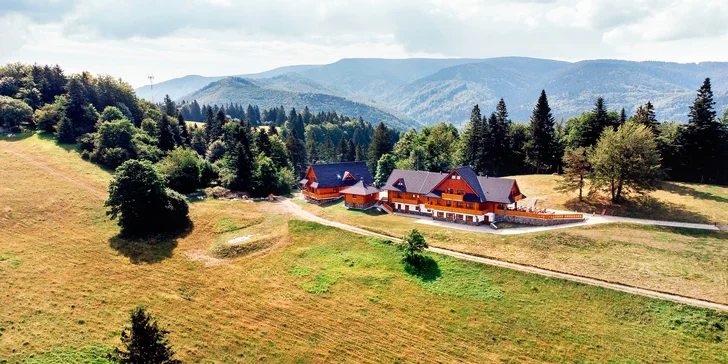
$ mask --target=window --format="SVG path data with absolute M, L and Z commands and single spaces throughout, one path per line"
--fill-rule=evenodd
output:
M 459 201 L 456 203 L 457 208 L 458 207 L 461 208 L 463 207 L 463 203 Z
M 415 211 L 419 211 L 419 206 L 415 206 Z
M 357 196 L 356 195 L 352 195 L 352 200 L 356 200 L 357 198 Z
M 452 180 L 456 179 L 456 176 L 455 175 L 451 175 L 451 179 L 454 179 Z
M 466 208 L 471 209 L 473 208 L 473 204 L 471 203 L 466 203 Z
M 402 197 L 401 193 L 397 193 L 397 198 L 401 198 Z
M 464 193 L 464 191 L 462 190 L 457 190 L 457 194 L 459 195 L 463 195 Z
M 415 199 L 418 197 L 414 194 L 412 194 L 412 198 Z
M 466 221 L 469 222 L 473 222 L 473 217 L 469 215 L 466 215 Z
M 446 206 L 450 207 L 451 205 L 451 201 L 447 200 L 446 202 Z
M 453 190 L 452 188 L 448 188 L 447 191 L 448 194 L 453 194 Z

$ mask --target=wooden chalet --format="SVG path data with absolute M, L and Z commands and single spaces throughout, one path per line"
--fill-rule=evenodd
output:
M 342 163 L 316 164 L 309 166 L 303 179 L 299 182 L 303 194 L 307 201 L 319 204 L 328 202 L 339 199 L 346 196 L 341 192 L 360 183 L 364 185 L 365 189 L 374 182 L 366 165 L 364 162 L 340 162 Z M 353 193 L 362 191 L 359 189 L 354 189 L 349 193 L 352 203 L 354 200 L 353 196 L 360 196 Z M 368 199 L 374 196 L 362 195 Z M 362 203 L 364 203 L 363 197 L 360 197 Z M 379 190 L 376 190 L 377 198 Z
M 379 189 L 373 186 L 367 184 L 362 180 L 353 185 L 342 190 L 341 193 L 344 197 L 345 207 L 355 209 L 366 209 L 376 205 L 379 199 Z
M 384 202 L 387 209 L 402 213 L 430 216 L 437 220 L 463 223 L 475 225 L 492 222 L 495 213 L 499 210 L 504 210 L 507 205 L 515 203 L 526 197 L 520 192 L 517 182 L 513 179 L 478 176 L 471 167 L 467 166 L 455 169 L 448 173 L 402 170 L 394 170 L 382 190 L 387 192 L 387 196 Z

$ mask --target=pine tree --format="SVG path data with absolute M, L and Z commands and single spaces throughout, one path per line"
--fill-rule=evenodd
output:
M 268 129 L 268 132 L 270 136 L 277 136 L 278 134 L 278 133 L 277 129 L 275 125 L 270 125 Z
M 532 113 L 528 130 L 528 140 L 525 147 L 527 161 L 536 168 L 536 173 L 541 173 L 542 169 L 550 169 L 554 164 L 554 157 L 556 153 L 556 146 L 554 130 L 554 121 L 545 91 L 543 89 L 536 105 Z
M 610 123 L 605 103 L 603 97 L 598 97 L 595 103 L 595 105 L 587 121 L 588 123 L 585 127 L 583 145 L 581 146 L 591 146 L 596 143 L 604 129 L 611 125 Z
M 272 145 L 268 135 L 265 131 L 261 129 L 260 131 L 256 133 L 255 146 L 256 150 L 256 154 L 262 153 L 268 157 L 272 157 Z
M 504 100 L 500 99 L 495 112 L 491 114 L 484 128 L 481 144 L 482 152 L 480 156 L 480 162 L 484 167 L 487 174 L 498 176 L 501 168 L 504 165 L 509 148 L 510 142 L 509 135 L 510 123 L 506 106 Z
M 349 139 L 347 145 L 347 152 L 345 160 L 351 162 L 351 161 L 355 161 L 356 155 L 356 147 L 353 141 L 353 139 Z
M 166 114 L 162 114 L 157 125 L 159 130 L 158 143 L 159 148 L 164 151 L 169 151 L 175 148 L 175 136 L 169 118 Z
M 174 352 L 167 338 L 169 331 L 159 328 L 156 320 L 149 314 L 148 314 L 143 306 L 139 306 L 131 311 L 130 318 L 132 325 L 121 332 L 122 349 L 115 349 L 113 359 L 121 363 L 137 364 L 138 363 L 161 364 L 174 364 L 181 363 L 181 361 L 173 359 Z
M 307 167 L 306 148 L 302 140 L 298 139 L 294 132 L 288 135 L 285 143 L 286 147 L 286 152 L 297 177 L 303 177 Z
M 180 130 L 180 134 L 182 142 L 182 145 L 189 147 L 191 142 L 191 140 L 188 128 L 183 116 L 182 113 L 178 113 L 178 114 L 177 118 Z
M 620 115 L 618 125 L 620 125 L 624 124 L 627 120 L 626 112 L 624 108 L 625 107 L 622 107 L 620 113 Z
M 564 175 L 562 180 L 560 180 L 556 190 L 565 193 L 579 190 L 579 201 L 583 202 L 583 191 L 591 166 L 587 159 L 587 155 L 586 150 L 582 147 L 577 148 L 577 149 L 569 151 L 564 157 Z
M 64 115 L 60 120 L 57 126 L 57 139 L 59 143 L 76 143 L 76 138 L 75 131 L 72 120 Z
M 218 139 L 222 132 L 221 126 L 217 125 L 215 119 L 212 108 L 208 105 L 205 112 L 206 115 L 205 120 L 205 130 L 208 141 L 210 143 Z
M 706 78 L 698 91 L 694 104 L 690 107 L 689 120 L 685 134 L 686 154 L 689 159 L 688 170 L 694 171 L 693 175 L 700 177 L 695 179 L 702 183 L 707 180 L 711 180 L 717 177 L 719 165 L 718 160 L 722 151 L 722 142 L 726 132 L 725 128 L 716 118 L 717 114 L 714 109 L 715 103 L 713 99 L 713 95 L 710 78 Z
M 366 153 L 364 149 L 361 145 L 357 145 L 356 148 L 355 161 L 365 161 L 366 159 Z
M 323 149 L 323 157 L 325 161 L 329 163 L 336 162 L 337 158 L 336 157 L 336 148 L 332 140 L 328 134 L 326 134 L 325 143 Z
M 640 105 L 636 111 L 634 116 L 629 119 L 645 126 L 651 128 L 652 131 L 656 133 L 659 127 L 659 123 L 656 119 L 656 115 L 654 109 L 654 107 L 649 100 L 644 106 Z
M 383 122 L 380 123 L 375 130 L 369 147 L 367 159 L 367 165 L 370 171 L 375 171 L 378 162 L 382 155 L 386 154 L 391 152 L 393 147 L 389 133 L 389 129 L 385 126 Z
M 168 116 L 175 117 L 177 113 L 177 108 L 175 102 L 171 100 L 171 99 L 168 94 L 164 96 L 164 101 L 163 110 Z
M 462 135 L 462 145 L 460 159 L 460 165 L 470 165 L 476 172 L 480 174 L 484 173 L 484 167 L 481 163 L 481 141 L 483 137 L 483 130 L 484 126 L 479 105 L 476 104 L 472 110 L 470 120 L 465 127 L 465 131 Z
M 201 122 L 203 121 L 203 117 L 202 112 L 198 103 L 197 100 L 193 100 L 190 110 L 191 118 L 190 120 L 193 121 L 197 122 Z
M 341 162 L 345 162 L 348 154 L 348 145 L 343 135 L 341 136 L 337 145 L 337 161 Z

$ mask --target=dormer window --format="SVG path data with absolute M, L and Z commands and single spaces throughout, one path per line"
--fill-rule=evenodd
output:
M 356 180 L 356 179 L 350 172 L 346 171 L 343 176 L 342 180 L 346 181 L 347 180 Z
M 404 187 L 405 184 L 403 179 L 401 178 L 397 180 L 394 184 L 394 186 Z

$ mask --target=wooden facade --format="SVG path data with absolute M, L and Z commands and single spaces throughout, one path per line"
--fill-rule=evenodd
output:
M 393 211 L 402 213 L 429 216 L 437 220 L 456 222 L 476 225 L 490 222 L 488 213 L 495 213 L 497 209 L 501 209 L 506 205 L 524 198 L 519 189 L 515 180 L 498 178 L 491 178 L 478 176 L 468 167 L 462 167 L 447 173 L 433 173 L 395 170 L 383 189 L 387 191 L 387 197 L 386 202 Z
M 307 201 L 318 204 L 325 203 L 344 198 L 346 205 L 354 208 L 378 201 L 379 189 L 369 190 L 373 187 L 368 187 L 373 181 L 364 162 L 341 162 L 343 163 L 319 164 L 309 166 L 304 177 L 300 182 L 302 193 Z M 346 189 L 350 193 L 343 194 Z

